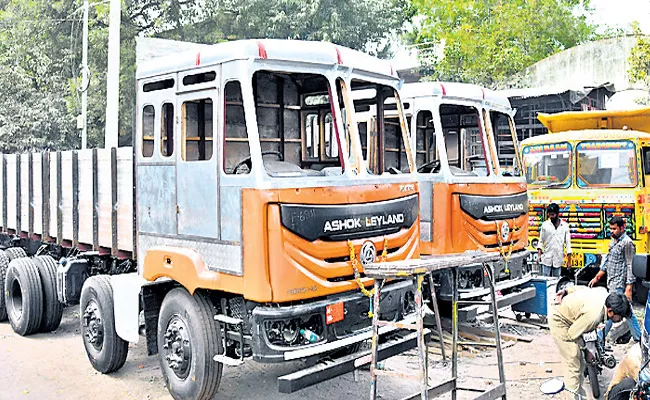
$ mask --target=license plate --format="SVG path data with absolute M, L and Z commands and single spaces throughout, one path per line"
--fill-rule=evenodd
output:
M 589 331 L 591 332 L 584 333 L 582 336 L 583 340 L 587 342 L 597 341 L 597 335 L 596 331 Z
M 585 265 L 585 259 L 584 254 L 578 253 L 572 253 L 569 261 L 570 263 L 570 267 L 573 268 L 583 268 Z

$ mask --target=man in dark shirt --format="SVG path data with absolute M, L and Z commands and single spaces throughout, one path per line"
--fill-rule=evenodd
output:
M 635 282 L 635 278 L 632 272 L 632 261 L 636 252 L 634 243 L 630 237 L 625 233 L 626 224 L 624 219 L 617 216 L 610 219 L 610 232 L 612 239 L 609 246 L 609 250 L 599 272 L 589 283 L 590 288 L 593 286 L 607 273 L 607 287 L 610 293 L 624 293 L 628 299 L 632 302 L 632 286 Z M 626 319 L 634 340 L 638 342 L 640 340 L 641 332 L 639 323 L 633 312 L 631 317 Z M 612 322 L 608 321 L 603 332 L 603 337 L 606 338 L 608 333 L 612 326 Z

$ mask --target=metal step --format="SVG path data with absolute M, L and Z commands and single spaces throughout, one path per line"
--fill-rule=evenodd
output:
M 330 361 L 319 363 L 311 367 L 282 376 L 278 378 L 278 388 L 280 393 L 288 394 L 352 371 L 370 363 L 371 359 L 371 350 L 368 349 Z M 417 347 L 417 332 L 411 332 L 400 338 L 391 340 L 378 346 L 378 361 L 388 358 L 412 348 Z M 425 341 L 428 340 L 431 334 L 431 330 L 424 328 Z
M 214 316 L 215 320 L 226 324 L 235 325 L 243 324 L 243 320 L 225 315 L 221 314 L 218 314 Z
M 225 355 L 215 355 L 213 358 L 214 361 L 221 363 L 224 365 L 233 366 L 238 366 L 242 364 L 243 364 L 243 360 L 237 359 L 232 358 Z

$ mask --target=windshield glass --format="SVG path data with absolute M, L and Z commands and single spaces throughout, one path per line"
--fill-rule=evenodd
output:
M 571 183 L 570 173 L 571 169 L 571 145 L 565 141 L 560 143 L 535 145 L 523 147 L 523 161 L 526 173 L 526 178 L 529 185 L 545 187 L 568 187 Z
M 517 156 L 518 145 L 515 127 L 512 118 L 507 114 L 496 111 L 490 111 L 490 115 L 491 129 L 493 133 L 501 172 L 502 176 L 521 176 L 521 170 Z
M 578 187 L 631 187 L 636 186 L 637 180 L 636 157 L 635 145 L 630 141 L 590 141 L 579 143 L 576 148 L 578 157 L 577 170 L 578 177 L 577 181 Z
M 253 85 L 255 96 L 255 110 L 264 165 L 267 174 L 272 177 L 324 176 L 341 175 L 343 163 L 340 154 L 341 147 L 338 138 L 338 133 L 334 122 L 330 84 L 323 75 L 301 73 L 258 71 L 253 76 Z M 247 167 L 238 168 L 238 173 Z M 245 159 L 239 163 L 247 163 Z
M 485 151 L 484 135 L 481 129 L 479 111 L 475 107 L 452 104 L 442 104 L 439 109 L 448 160 L 451 173 L 457 176 L 486 176 L 490 174 L 490 169 L 487 164 L 487 157 Z
M 406 144 L 407 137 L 406 126 L 403 111 L 398 109 L 399 98 L 397 93 L 392 87 L 355 79 L 351 81 L 351 90 L 355 113 L 362 149 L 362 154 L 366 163 L 366 167 L 368 171 L 375 174 L 387 173 L 410 173 L 409 157 Z

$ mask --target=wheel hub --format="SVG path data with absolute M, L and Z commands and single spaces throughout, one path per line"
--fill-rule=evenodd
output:
M 100 310 L 97 304 L 93 301 L 90 301 L 83 313 L 84 335 L 85 340 L 98 351 L 102 349 L 104 334 L 104 330 L 102 318 Z
M 170 321 L 164 334 L 163 339 L 164 358 L 169 368 L 180 378 L 184 378 L 188 376 L 190 370 L 191 360 L 191 346 L 190 342 L 189 331 L 184 321 L 175 315 Z

